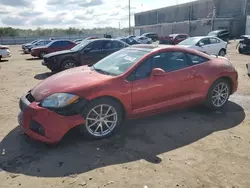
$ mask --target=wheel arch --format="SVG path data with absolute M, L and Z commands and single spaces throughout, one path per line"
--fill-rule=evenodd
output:
M 103 95 L 105 96 L 99 96 L 88 101 L 87 106 L 89 102 L 96 100 L 105 98 L 108 99 L 112 100 L 116 102 L 121 106 L 123 117 L 127 117 L 125 116 L 127 115 L 125 106 L 120 99 L 117 98 L 113 96 L 107 95 Z
M 228 76 L 222 76 L 213 81 L 209 88 L 217 81 L 219 80 L 223 80 L 227 81 L 230 85 L 230 94 L 232 94 L 233 87 L 233 83 L 232 79 Z

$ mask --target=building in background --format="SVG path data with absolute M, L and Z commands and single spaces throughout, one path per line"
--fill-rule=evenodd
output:
M 222 29 L 226 29 L 230 31 L 232 37 L 237 37 L 245 33 L 246 29 L 246 18 L 250 11 L 250 0 L 201 0 L 192 2 L 153 10 L 139 13 L 135 14 L 135 24 L 134 31 L 141 34 L 145 32 L 156 32 L 159 36 L 164 36 L 168 35 L 172 33 L 186 33 L 192 36 L 202 35 L 206 35 L 212 30 Z

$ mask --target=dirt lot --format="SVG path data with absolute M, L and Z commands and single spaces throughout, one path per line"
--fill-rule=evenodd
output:
M 7 61 L 0 62 L 0 96 L 0 176 L 0 187 L 7 188 L 21 187 L 28 188 L 54 187 L 67 188 L 83 187 L 92 188 L 104 187 L 113 188 L 157 188 L 188 187 L 192 188 L 201 187 L 250 188 L 250 182 L 250 79 L 246 74 L 245 64 L 250 61 L 250 56 L 238 55 L 235 49 L 236 43 L 232 42 L 229 46 L 229 57 L 239 72 L 239 91 L 231 97 L 230 102 L 224 110 L 219 112 L 209 112 L 200 107 L 195 107 L 183 110 L 175 111 L 148 118 L 125 122 L 119 134 L 111 138 L 98 141 L 87 141 L 74 131 L 67 136 L 57 148 L 50 148 L 40 143 L 31 140 L 22 134 L 17 124 L 18 105 L 19 97 L 25 93 L 31 88 L 49 75 L 48 70 L 41 65 L 41 60 L 33 60 L 30 55 L 21 55 L 20 46 L 11 46 L 12 57 Z

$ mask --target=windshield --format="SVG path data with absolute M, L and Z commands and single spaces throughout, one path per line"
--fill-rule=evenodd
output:
M 187 39 L 179 43 L 179 45 L 187 45 L 191 46 L 195 45 L 199 42 L 201 38 L 195 37 L 190 37 L 192 38 L 187 38 Z
M 35 40 L 30 43 L 33 44 L 37 42 L 37 40 Z
M 220 31 L 213 31 L 209 33 L 208 36 L 213 36 L 217 35 Z
M 81 50 L 88 45 L 91 41 L 89 40 L 83 40 L 83 41 L 71 49 L 71 51 L 77 51 Z
M 99 61 L 99 62 L 92 66 L 95 71 L 105 74 L 117 76 L 122 74 L 124 73 L 136 63 L 145 55 L 150 52 L 146 51 L 139 50 L 133 49 L 123 49 L 110 55 Z

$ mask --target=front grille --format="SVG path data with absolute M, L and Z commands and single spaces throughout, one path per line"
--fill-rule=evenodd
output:
M 29 93 L 26 95 L 26 99 L 31 103 L 35 101 L 35 98 L 31 95 L 33 94 Z
M 45 135 L 45 130 L 41 124 L 34 120 L 31 120 L 29 128 L 31 128 L 29 129 L 36 133 L 43 136 Z

